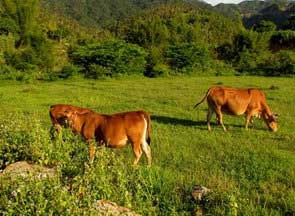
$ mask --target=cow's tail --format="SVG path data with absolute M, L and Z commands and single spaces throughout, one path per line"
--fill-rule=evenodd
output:
M 209 88 L 206 94 L 201 101 L 194 105 L 194 109 L 195 108 L 199 105 L 204 102 L 204 101 L 208 96 L 210 94 L 211 88 Z
M 146 134 L 146 141 L 148 144 L 149 146 L 151 142 L 150 134 L 151 132 L 151 118 L 149 114 L 150 113 L 148 113 L 144 111 L 143 110 L 143 115 L 147 123 Z

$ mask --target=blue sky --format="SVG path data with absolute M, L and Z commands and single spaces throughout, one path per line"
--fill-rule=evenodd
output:
M 217 4 L 222 3 L 230 3 L 237 4 L 243 1 L 244 0 L 203 0 L 206 2 L 214 6 Z

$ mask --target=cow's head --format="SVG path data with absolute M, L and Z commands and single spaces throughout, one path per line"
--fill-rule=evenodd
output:
M 72 126 L 72 125 L 75 120 L 76 115 L 77 117 L 77 111 L 69 110 L 65 110 L 64 113 L 65 119 L 65 123 L 66 121 L 67 125 Z
M 90 110 L 77 111 L 69 110 L 65 110 L 64 114 L 66 118 L 67 123 L 70 127 L 74 126 L 72 125 L 75 124 L 76 120 L 79 115 L 83 115 L 87 114 L 91 112 Z
M 266 123 L 268 127 L 271 131 L 275 132 L 279 129 L 278 128 L 277 122 L 278 114 L 274 114 L 274 113 L 270 115 L 266 114 L 263 116 L 264 120 Z

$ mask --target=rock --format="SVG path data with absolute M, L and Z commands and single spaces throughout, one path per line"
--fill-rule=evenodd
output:
M 140 215 L 136 213 L 125 207 L 123 207 L 118 205 L 114 202 L 107 200 L 98 200 L 95 204 L 95 208 L 96 208 L 100 216 L 101 215 L 107 215 L 118 216 L 122 215 L 127 216 L 140 216 Z
M 192 190 L 191 194 L 194 201 L 198 204 L 196 209 L 195 210 L 195 214 L 193 215 L 199 216 L 203 216 L 204 214 L 205 201 L 204 198 L 211 190 L 203 186 L 199 185 L 194 185 L 192 189 Z
M 194 200 L 197 201 L 201 201 L 203 197 L 204 196 L 208 194 L 210 191 L 211 193 L 211 190 L 203 186 L 199 185 L 194 185 L 192 189 L 192 193 L 191 194 Z
M 53 176 L 56 174 L 56 170 L 54 168 L 50 168 L 35 164 L 31 164 L 25 161 L 20 161 L 8 165 L 2 172 L 1 175 L 4 176 L 8 176 L 12 178 L 20 177 L 24 177 L 33 176 L 40 179 Z

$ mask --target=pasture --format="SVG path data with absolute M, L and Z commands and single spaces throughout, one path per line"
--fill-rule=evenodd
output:
M 25 160 L 58 169 L 55 178 L 35 179 L 22 178 L 12 181 L 0 175 L 0 210 L 3 215 L 96 215 L 95 202 L 101 199 L 111 200 L 142 215 L 192 215 L 199 204 L 191 199 L 191 188 L 197 183 L 212 190 L 203 202 L 204 215 L 295 215 L 295 134 L 294 130 L 295 104 L 295 87 L 293 78 L 231 77 L 180 77 L 151 79 L 134 77 L 130 79 L 104 80 L 84 80 L 80 79 L 67 81 L 22 83 L 6 81 L 0 81 L 0 160 L 2 167 L 6 164 L 21 160 Z M 49 106 L 57 103 L 65 103 L 90 108 L 100 113 L 110 113 L 142 109 L 151 113 L 152 123 L 151 141 L 152 161 L 151 169 L 146 167 L 146 159 L 143 154 L 138 167 L 132 167 L 133 158 L 131 147 L 115 150 L 100 147 L 92 166 L 88 165 L 88 151 L 86 143 L 79 137 L 73 136 L 69 130 L 64 130 L 63 136 L 64 142 L 52 141 L 48 135 L 51 124 L 48 112 Z M 256 119 L 248 132 L 244 130 L 245 116 L 236 117 L 224 115 L 224 123 L 228 130 L 226 134 L 212 118 L 212 132 L 207 131 L 206 119 L 207 107 L 206 102 L 194 110 L 193 105 L 202 99 L 209 87 L 218 84 L 237 87 L 257 87 L 264 91 L 271 110 L 279 114 L 278 132 L 274 133 L 270 132 L 262 120 Z

